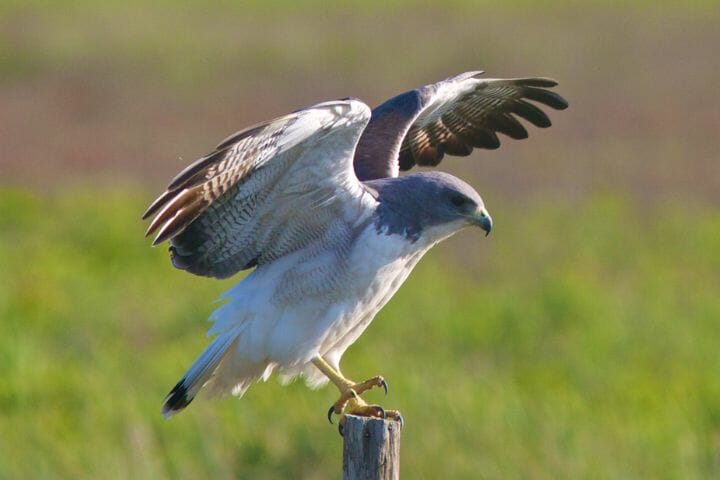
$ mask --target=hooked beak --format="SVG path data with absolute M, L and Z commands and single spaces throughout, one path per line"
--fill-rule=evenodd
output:
M 489 235 L 492 229 L 492 218 L 484 207 L 479 209 L 473 214 L 474 223 L 481 228 L 486 232 L 486 236 Z

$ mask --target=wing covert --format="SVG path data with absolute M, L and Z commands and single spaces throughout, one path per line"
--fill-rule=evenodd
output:
M 242 270 L 274 259 L 310 244 L 330 228 L 338 218 L 343 219 L 349 209 L 362 207 L 363 190 L 352 169 L 352 159 L 357 141 L 370 116 L 369 108 L 358 100 L 345 100 L 319 104 L 236 133 L 220 143 L 213 152 L 187 167 L 171 181 L 165 193 L 150 205 L 143 218 L 155 215 L 146 234 L 156 233 L 153 245 L 170 239 L 173 265 L 196 274 L 223 278 Z

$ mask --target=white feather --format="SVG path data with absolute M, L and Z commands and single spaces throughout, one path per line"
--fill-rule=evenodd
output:
M 297 252 L 257 269 L 222 297 L 227 301 L 211 315 L 214 323 L 208 334 L 222 335 L 237 334 L 231 348 L 217 367 L 207 386 L 211 394 L 231 393 L 241 396 L 253 382 L 259 379 L 267 380 L 272 371 L 278 371 L 285 382 L 303 373 L 309 386 L 316 387 L 328 381 L 318 374 L 310 362 L 316 355 L 323 355 L 337 369 L 342 354 L 363 332 L 377 313 L 389 300 L 405 280 L 416 263 L 434 242 L 411 242 L 398 235 L 385 235 L 376 231 L 374 224 L 369 223 L 357 240 L 349 256 L 349 264 L 355 266 L 351 272 L 353 282 L 339 282 L 315 297 L 302 294 L 305 285 L 297 285 L 296 295 L 290 296 L 282 290 L 286 277 L 297 271 L 311 272 L 334 260 L 320 256 L 308 258 L 304 252 Z M 312 275 L 302 275 L 293 279 L 310 285 L 319 280 Z

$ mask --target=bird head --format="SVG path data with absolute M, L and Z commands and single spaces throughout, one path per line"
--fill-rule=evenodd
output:
M 492 219 L 487 210 L 481 197 L 470 185 L 456 177 L 442 172 L 426 172 L 418 174 L 419 193 L 423 193 L 427 227 L 435 227 L 452 233 L 469 226 L 478 226 L 488 235 L 492 228 Z
M 422 232 L 420 236 L 429 242 L 434 243 L 447 237 L 466 227 L 477 226 L 489 234 L 492 227 L 492 220 L 479 194 L 465 182 L 447 173 L 434 171 L 413 174 L 401 177 L 368 182 L 369 184 L 380 188 L 380 201 L 402 219 L 402 223 L 415 231 Z

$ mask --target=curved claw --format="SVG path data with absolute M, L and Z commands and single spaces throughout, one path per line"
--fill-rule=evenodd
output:
M 329 420 L 330 424 L 333 424 L 332 417 L 333 412 L 334 414 L 335 409 L 335 405 L 332 405 L 328 411 L 327 414 L 328 422 Z
M 385 410 L 380 406 L 378 405 L 374 407 L 377 409 L 379 418 L 386 419 L 387 417 Z
M 389 386 L 385 379 L 382 379 L 380 384 L 383 388 L 386 396 L 388 395 Z
M 338 426 L 338 431 L 341 437 L 344 437 L 344 427 L 343 423 L 339 423 Z
M 404 421 L 403 416 L 398 413 L 396 416 L 396 420 L 399 422 L 401 431 L 403 430 L 404 426 Z

